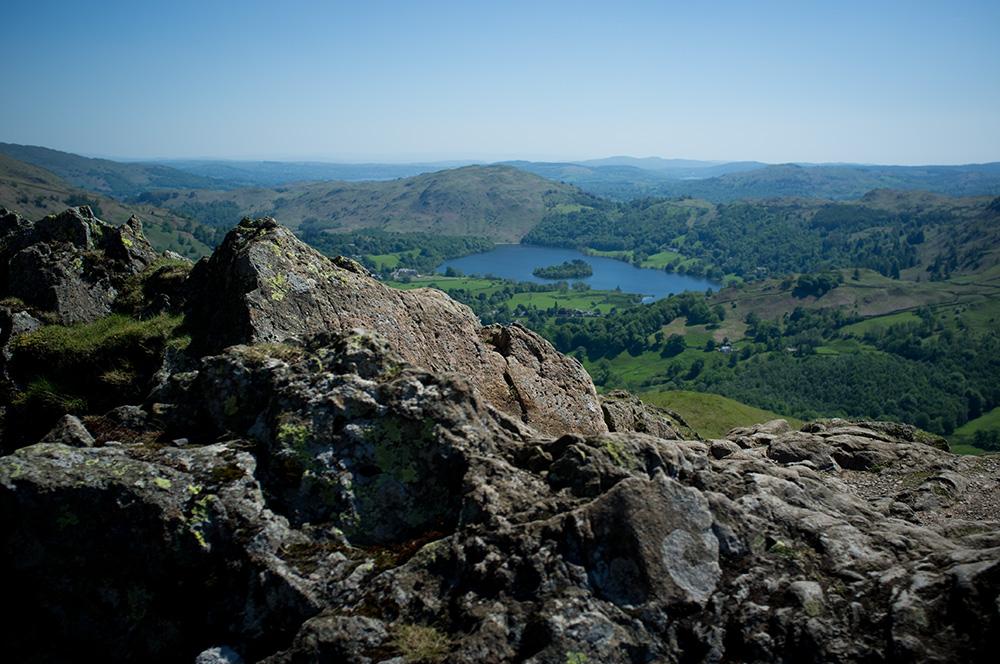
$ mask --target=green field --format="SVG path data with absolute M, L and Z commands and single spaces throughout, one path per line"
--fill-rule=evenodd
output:
M 627 262 L 631 262 L 633 255 L 632 251 L 608 250 L 609 251 L 595 249 L 587 247 L 583 249 L 583 253 L 589 255 L 610 258 Z
M 979 453 L 983 453 L 983 451 L 971 446 L 971 442 L 974 436 L 977 431 L 1000 431 L 1000 406 L 973 420 L 971 420 L 955 430 L 950 439 L 954 447 L 958 446 L 971 448 Z
M 480 292 L 491 293 L 503 287 L 503 282 L 489 279 L 473 277 L 448 277 L 440 275 L 419 276 L 407 282 L 386 281 L 387 285 L 403 290 L 428 287 L 442 290 L 446 292 L 462 289 L 475 294 Z
M 638 396 L 648 403 L 675 411 L 693 428 L 702 436 L 708 438 L 721 438 L 733 427 L 747 426 L 775 419 L 786 419 L 793 428 L 798 428 L 803 424 L 801 420 L 784 416 L 765 410 L 746 405 L 720 395 L 687 391 L 650 391 L 642 393 Z
M 513 294 L 507 302 L 512 309 L 521 306 L 543 310 L 549 309 L 553 307 L 607 313 L 616 308 L 622 308 L 634 305 L 636 301 L 635 296 L 613 291 L 575 291 L 571 289 L 563 291 L 554 288 L 546 291 L 517 293 Z M 464 290 L 474 295 L 481 293 L 489 295 L 501 289 L 506 285 L 505 281 L 473 277 L 449 277 L 438 275 L 416 277 L 407 282 L 385 282 L 392 286 L 401 289 L 410 289 L 424 287 L 436 288 L 448 292 Z
M 707 352 L 704 349 L 707 342 L 712 337 L 712 333 L 705 331 L 702 325 L 694 328 L 688 328 L 684 334 L 685 350 L 674 356 L 667 358 L 662 357 L 659 351 L 649 350 L 634 356 L 627 351 L 619 354 L 612 358 L 594 361 L 584 358 L 583 363 L 586 369 L 593 375 L 599 374 L 605 364 L 615 378 L 616 385 L 635 392 L 647 386 L 665 382 L 667 366 L 671 364 L 680 364 L 686 372 L 690 366 L 699 360 L 704 361 L 704 371 L 728 362 L 729 356 L 715 351 Z
M 561 292 L 556 290 L 544 292 L 519 293 L 512 296 L 510 300 L 511 307 L 522 305 L 539 309 L 548 309 L 554 306 L 560 308 L 584 311 L 598 311 L 605 314 L 616 308 L 620 308 L 635 305 L 635 298 L 631 295 L 610 291 L 591 291 L 577 292 L 573 291 Z
M 644 268 L 662 269 L 668 265 L 671 261 L 678 261 L 678 266 L 683 266 L 686 268 L 697 262 L 697 259 L 688 258 L 676 252 L 670 251 L 661 251 L 647 257 L 640 266 Z
M 841 332 L 854 336 L 861 337 L 868 332 L 878 328 L 886 328 L 892 325 L 906 323 L 912 323 L 920 321 L 919 317 L 911 311 L 906 311 L 882 316 L 873 317 L 840 328 Z
M 420 249 L 411 249 L 413 250 L 384 254 L 374 254 L 366 256 L 375 264 L 377 271 L 395 270 L 399 266 L 402 255 L 416 256 L 419 253 Z

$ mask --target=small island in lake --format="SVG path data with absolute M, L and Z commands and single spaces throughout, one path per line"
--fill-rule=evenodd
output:
M 593 275 L 593 269 L 586 261 L 579 259 L 575 259 L 560 264 L 546 267 L 541 267 L 533 269 L 533 275 L 540 278 L 549 279 L 562 279 L 581 278 L 588 277 Z

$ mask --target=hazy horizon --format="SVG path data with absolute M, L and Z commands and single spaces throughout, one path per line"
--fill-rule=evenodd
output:
M 0 110 L 0 140 L 111 158 L 135 160 L 200 159 L 398 163 L 457 161 L 578 161 L 618 155 L 643 155 L 715 161 L 945 165 L 1000 161 L 1000 44 L 993 36 L 1000 17 L 998 3 L 846 2 L 820 8 L 785 2 L 717 3 L 708 8 L 659 2 L 506 4 L 372 2 L 357 7 L 339 3 L 88 3 L 42 0 L 7 9 L 8 47 L 19 59 L 0 73 L 8 97 Z

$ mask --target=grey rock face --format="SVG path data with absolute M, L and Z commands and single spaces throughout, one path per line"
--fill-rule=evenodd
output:
M 208 649 L 199 654 L 195 660 L 195 664 L 244 664 L 244 660 L 238 653 L 228 646 L 221 646 Z
M 98 220 L 86 206 L 70 209 L 58 215 L 51 215 L 31 224 L 9 213 L 0 218 L 3 229 L 0 244 L 0 271 L 4 272 L 0 284 L 3 296 L 16 298 L 34 309 L 49 313 L 59 322 L 66 324 L 89 322 L 108 314 L 117 294 L 125 279 L 140 272 L 153 262 L 157 255 L 142 234 L 141 223 L 134 217 L 121 227 L 116 228 Z
M 190 660 L 223 642 L 246 661 L 519 661 L 679 662 L 684 661 L 986 661 L 993 653 L 1000 627 L 994 601 L 1000 589 L 1000 525 L 989 505 L 1000 493 L 1000 459 L 957 457 L 928 445 L 888 439 L 879 424 L 856 423 L 814 433 L 768 427 L 769 442 L 717 457 L 711 445 L 628 432 L 548 438 L 490 405 L 467 380 L 414 367 L 378 336 L 359 332 L 316 337 L 306 346 L 267 344 L 233 347 L 167 379 L 145 407 L 146 418 L 133 411 L 114 416 L 142 427 L 166 427 L 163 439 L 186 438 L 182 447 L 137 438 L 83 449 L 44 442 L 0 459 L 0 563 L 10 570 L 23 611 L 7 628 L 16 629 L 14 660 L 84 648 L 113 660 L 181 653 Z M 878 471 L 827 468 L 770 452 L 783 447 L 877 455 Z M 62 641 L 49 639 L 49 618 L 64 615 L 73 606 Z
M 14 609 L 0 624 L 6 662 L 73 661 L 83 653 L 102 661 L 303 662 L 825 662 L 992 661 L 1000 644 L 1000 456 L 957 457 L 914 430 L 885 423 L 828 421 L 793 431 L 783 419 L 730 432 L 727 441 L 685 441 L 656 411 L 625 395 L 608 395 L 603 413 L 582 368 L 521 327 L 479 327 L 470 312 L 436 291 L 401 293 L 383 288 L 352 261 L 320 257 L 271 221 L 242 223 L 211 260 L 198 265 L 189 315 L 195 342 L 208 355 L 168 353 L 153 392 L 141 406 L 119 406 L 101 417 L 67 418 L 44 440 L 0 458 L 0 564 Z M 81 216 L 41 224 L 49 245 L 71 253 L 109 232 Z M 0 214 L 2 252 L 23 253 L 24 223 Z M 139 265 L 123 241 L 107 260 Z
M 675 422 L 665 411 L 644 403 L 637 397 L 625 391 L 617 390 L 601 396 L 601 403 L 604 419 L 609 431 L 646 433 L 664 439 L 675 439 L 680 438 Z
M 328 259 L 306 245 L 272 219 L 245 220 L 229 234 L 212 257 L 197 264 L 193 272 L 188 318 L 197 352 L 215 352 L 233 344 L 301 341 L 321 332 L 347 332 L 359 328 L 379 333 L 404 360 L 432 372 L 455 372 L 465 377 L 488 402 L 539 430 L 556 435 L 569 431 L 596 433 L 606 431 L 593 383 L 579 363 L 558 353 L 546 340 L 520 326 L 482 328 L 471 310 L 433 289 L 399 291 L 380 284 L 355 262 L 344 258 Z
M 60 444 L 75 447 L 92 447 L 95 441 L 93 437 L 83 424 L 80 419 L 72 415 L 65 415 L 57 424 L 40 442 L 50 444 Z

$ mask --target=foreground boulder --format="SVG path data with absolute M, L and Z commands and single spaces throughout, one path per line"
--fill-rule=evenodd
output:
M 481 326 L 472 311 L 436 289 L 401 291 L 382 285 L 357 263 L 345 258 L 330 259 L 313 250 L 272 219 L 245 220 L 228 235 L 212 257 L 197 264 L 192 274 L 188 317 L 194 350 L 200 354 L 216 352 L 230 345 L 269 342 L 304 341 L 313 334 L 331 331 L 344 333 L 359 327 L 379 333 L 405 361 L 435 372 L 455 372 L 465 377 L 482 397 L 501 410 L 542 431 L 556 435 L 568 431 L 590 434 L 607 431 L 592 381 L 578 361 L 559 354 L 545 339 L 522 327 Z
M 659 438 L 635 432 L 546 436 L 495 406 L 467 378 L 412 365 L 384 337 L 357 331 L 313 337 L 302 345 L 266 343 L 231 347 L 165 379 L 143 408 L 85 421 L 94 447 L 41 443 L 0 458 L 0 556 L 18 611 L 1 625 L 11 661 L 54 661 L 85 651 L 106 661 L 194 661 L 340 662 L 495 661 L 564 662 L 990 661 L 1000 643 L 1000 524 L 996 519 L 1000 459 L 959 457 L 920 442 L 901 439 L 881 424 L 838 422 L 800 433 L 778 422 L 752 433 L 734 432 L 727 455 L 716 459 L 710 443 Z M 817 449 L 835 460 L 823 469 L 815 467 Z
M 110 302 L 137 316 L 186 303 L 191 347 L 152 348 L 159 367 L 147 397 L 113 405 L 102 415 L 65 416 L 0 461 L 0 564 L 12 610 L 0 624 L 5 660 L 25 662 L 96 660 L 112 662 L 573 662 L 991 662 L 1000 643 L 1000 456 L 955 457 L 936 438 L 894 423 L 831 421 L 810 423 L 797 432 L 782 419 L 734 431 L 723 440 L 696 441 L 680 420 L 621 392 L 598 399 L 583 368 L 522 327 L 480 326 L 469 310 L 434 290 L 401 292 L 386 288 L 350 260 L 321 257 L 271 220 L 244 221 L 186 282 L 183 266 L 149 268 L 134 225 L 112 234 L 80 211 L 34 225 L 0 214 L 0 252 L 9 268 L 26 251 L 95 255 L 96 265 L 117 266 L 103 282 L 84 268 L 56 284 L 43 317 L 90 316 Z M 0 341 L 22 346 L 42 320 L 9 308 L 0 310 Z M 120 275 L 153 273 L 122 296 Z
M 89 207 L 82 206 L 31 223 L 6 210 L 0 210 L 0 298 L 12 298 L 33 310 L 46 313 L 52 321 L 65 324 L 88 322 L 109 314 L 120 289 L 127 279 L 141 272 L 156 260 L 157 254 L 143 236 L 141 222 L 134 216 L 120 227 L 114 227 L 96 218 Z

